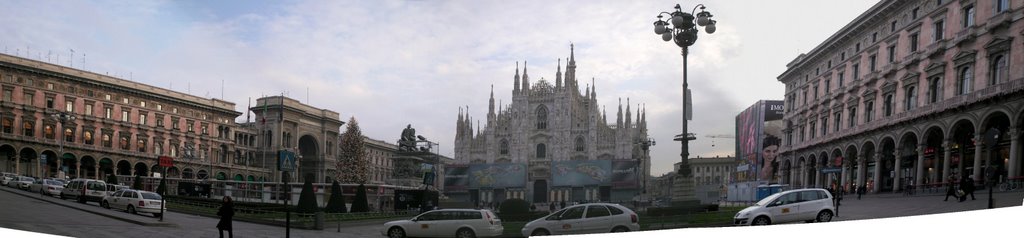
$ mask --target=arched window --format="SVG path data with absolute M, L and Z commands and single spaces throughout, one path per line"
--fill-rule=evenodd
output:
M 507 140 L 502 140 L 500 143 L 500 149 L 499 147 L 500 153 L 500 154 L 505 155 L 507 155 L 509 151 L 509 145 Z
M 580 152 L 584 151 L 586 149 L 585 144 L 583 137 L 578 137 L 575 142 L 575 151 Z
M 906 89 L 906 94 L 905 111 L 908 111 L 916 107 L 917 102 L 916 87 L 911 86 Z
M 537 107 L 536 113 L 537 119 L 536 123 L 537 129 L 546 129 L 547 116 L 547 112 L 546 107 L 542 106 Z
M 1003 82 L 1007 76 L 1007 62 L 1006 58 L 1002 55 L 997 55 L 992 61 L 990 68 L 990 75 L 991 73 L 989 85 L 994 85 Z
M 546 158 L 546 145 L 544 144 L 537 144 L 536 147 L 536 156 L 538 159 L 542 158 Z
M 91 131 L 85 131 L 83 134 L 83 139 L 85 144 L 90 145 L 94 144 L 93 143 L 93 135 Z
M 969 93 L 971 90 L 972 81 L 973 73 L 972 69 L 969 67 L 964 67 L 960 72 L 958 79 L 958 85 L 957 83 L 958 89 L 958 95 L 963 95 Z
M 939 77 L 933 77 L 933 78 L 929 80 L 928 97 L 928 102 L 931 103 L 935 103 L 941 99 L 941 78 Z
M 45 125 L 44 128 L 44 137 L 47 139 L 54 139 L 55 137 L 54 130 L 53 126 L 49 125 Z

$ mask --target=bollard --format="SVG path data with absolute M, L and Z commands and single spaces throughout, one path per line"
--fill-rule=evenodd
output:
M 325 216 L 324 212 L 320 211 L 319 211 L 315 213 L 315 222 L 314 229 L 319 230 L 323 230 L 324 228 L 325 220 Z

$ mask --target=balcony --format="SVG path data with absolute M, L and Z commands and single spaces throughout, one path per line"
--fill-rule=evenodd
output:
M 931 44 L 928 46 L 926 48 L 923 55 L 927 57 L 931 57 L 937 54 L 941 54 L 945 52 L 946 48 L 947 50 L 946 43 L 950 40 L 946 39 L 943 39 L 936 41 Z
M 950 48 L 960 44 L 966 41 L 974 40 L 977 36 L 977 30 L 978 26 L 976 25 L 966 27 L 966 28 L 957 33 L 952 41 L 953 43 L 947 47 Z

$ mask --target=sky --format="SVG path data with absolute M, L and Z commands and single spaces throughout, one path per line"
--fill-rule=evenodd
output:
M 575 44 L 575 56 L 581 89 L 594 80 L 599 105 L 607 109 L 608 121 L 614 123 L 620 97 L 624 105 L 628 98 L 634 113 L 638 106 L 646 107 L 649 133 L 657 143 L 651 150 L 653 176 L 667 173 L 680 158 L 680 144 L 671 139 L 681 131 L 682 59 L 679 47 L 655 34 L 652 27 L 658 13 L 672 11 L 677 2 L 688 12 L 697 4 L 674 1 L 489 1 L 195 1 L 81 1 L 5 0 L 0 15 L 0 43 L 5 53 L 59 64 L 208 98 L 219 98 L 236 103 L 235 111 L 244 112 L 249 101 L 264 96 L 284 95 L 310 105 L 338 112 L 344 122 L 355 116 L 365 136 L 386 141 L 396 141 L 406 124 L 412 124 L 419 134 L 439 143 L 443 155 L 452 156 L 459 107 L 468 106 L 472 117 L 484 126 L 492 84 L 496 101 L 510 104 L 517 61 L 529 68 L 531 81 L 554 80 L 558 60 L 568 58 L 570 43 Z M 758 100 L 783 100 L 785 87 L 776 79 L 799 54 L 808 52 L 879 1 L 757 0 L 703 1 L 717 23 L 715 34 L 700 33 L 689 54 L 688 83 L 693 95 L 693 118 L 687 128 L 699 138 L 689 144 L 691 157 L 733 156 L 735 143 L 733 138 L 708 138 L 707 135 L 735 135 L 735 116 Z M 235 121 L 245 122 L 244 114 Z

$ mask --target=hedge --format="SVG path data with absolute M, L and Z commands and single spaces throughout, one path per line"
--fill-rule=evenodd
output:
M 662 207 L 656 207 L 648 208 L 646 214 L 648 216 L 656 217 L 659 216 L 669 216 L 680 215 L 712 211 L 718 211 L 720 207 L 716 204 L 709 205 L 698 205 L 684 206 Z

